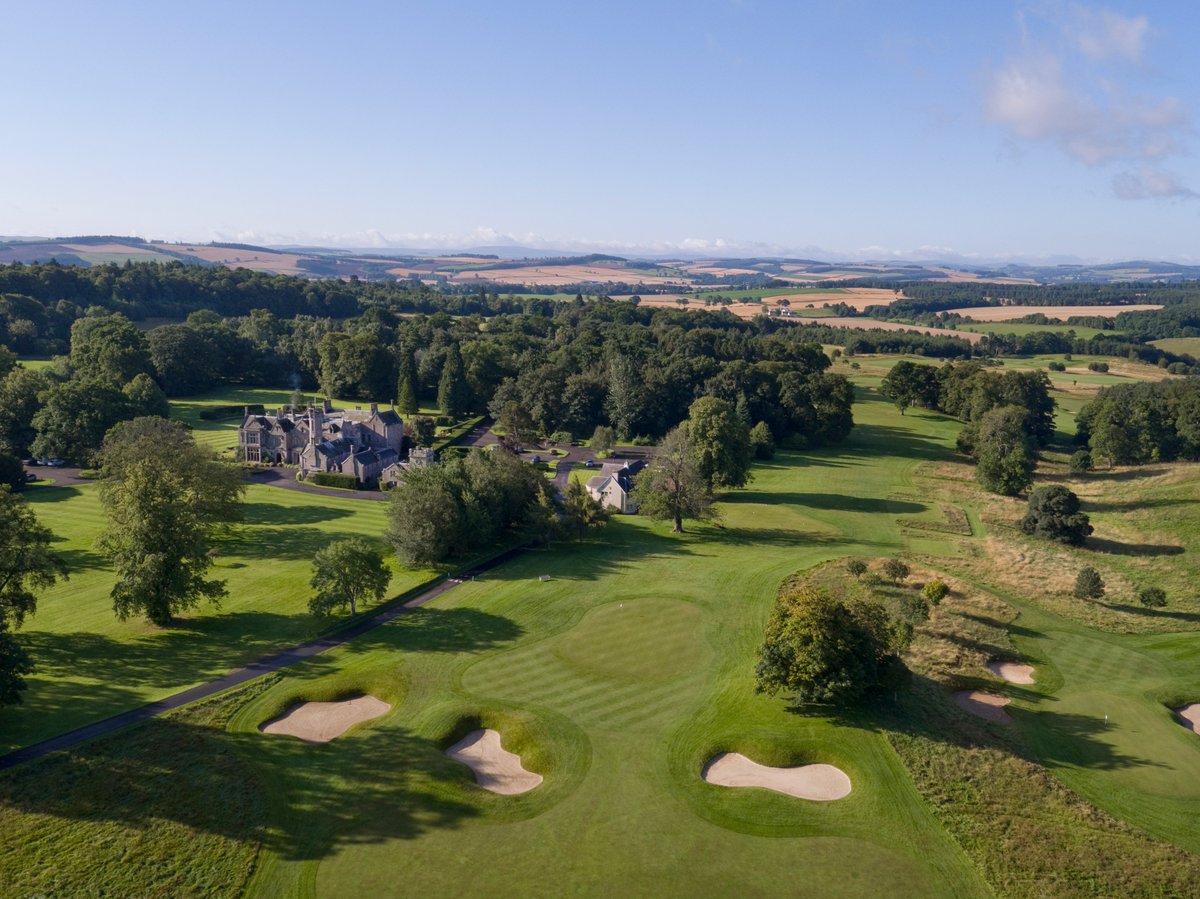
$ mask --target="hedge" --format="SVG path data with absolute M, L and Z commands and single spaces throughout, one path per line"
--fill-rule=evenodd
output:
M 348 475 L 331 472 L 317 472 L 309 474 L 305 482 L 318 486 L 355 490 L 361 489 L 361 484 L 358 478 Z

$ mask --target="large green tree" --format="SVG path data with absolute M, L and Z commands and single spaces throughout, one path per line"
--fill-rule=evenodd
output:
M 388 508 L 389 524 L 387 536 L 401 561 L 410 566 L 432 565 L 460 552 L 466 541 L 464 513 L 448 467 L 440 466 L 411 466 L 403 472 L 395 489 L 391 491 Z
M 891 399 L 902 415 L 909 406 L 918 405 L 932 408 L 936 406 L 938 395 L 937 369 L 932 366 L 915 363 L 902 359 L 895 364 L 881 382 L 880 391 L 883 395 Z
M 138 374 L 151 374 L 153 369 L 148 340 L 142 332 L 122 315 L 115 314 L 89 315 L 74 322 L 71 328 L 71 342 L 69 365 L 73 377 L 99 380 L 118 387 L 133 379 Z
M 14 494 L 7 485 L 0 485 L 0 705 L 19 703 L 25 686 L 23 676 L 33 671 L 33 662 L 11 632 L 20 627 L 26 617 L 36 611 L 37 591 L 52 585 L 68 573 L 63 561 L 51 548 L 54 536 L 38 519 L 22 498 Z
M 639 505 L 639 511 L 655 520 L 672 520 L 674 533 L 684 533 L 684 519 L 703 520 L 711 516 L 711 500 L 704 477 L 697 464 L 695 447 L 690 437 L 686 423 L 669 432 L 660 445 L 652 463 L 635 478 L 634 495 Z
M 771 693 L 786 692 L 799 702 L 846 704 L 857 702 L 869 693 L 895 685 L 905 672 L 898 654 L 903 638 L 880 603 L 842 600 L 821 589 L 803 586 L 786 589 L 779 597 L 768 623 L 755 672 L 757 691 Z
M 979 420 L 974 443 L 976 459 L 976 480 L 990 492 L 1014 497 L 1027 488 L 1032 482 L 1036 462 L 1031 438 L 1025 429 L 1026 412 L 1017 406 L 1001 406 L 990 410 Z
M 752 456 L 748 426 L 737 414 L 734 406 L 718 397 L 707 396 L 694 401 L 689 410 L 688 433 L 693 446 L 697 467 L 708 491 L 720 488 L 734 488 L 744 486 L 749 479 Z
M 1019 526 L 1025 533 L 1076 546 L 1082 545 L 1093 530 L 1087 514 L 1080 511 L 1080 503 L 1078 497 L 1066 487 L 1058 485 L 1037 488 L 1030 496 L 1027 513 L 1019 522 Z
M 336 610 L 344 610 L 348 605 L 351 615 L 357 614 L 359 603 L 365 600 L 379 601 L 383 597 L 392 576 L 378 547 L 362 538 L 349 538 L 331 543 L 321 548 L 313 557 L 311 585 L 315 592 L 309 603 L 309 610 L 314 614 L 327 615 Z
M 98 494 L 109 521 L 98 543 L 113 565 L 117 578 L 111 593 L 116 613 L 122 620 L 140 613 L 159 626 L 168 625 L 179 612 L 197 607 L 202 600 L 217 601 L 226 594 L 224 582 L 206 577 L 212 564 L 211 548 L 214 535 L 226 524 L 240 519 L 245 483 L 239 469 L 218 461 L 212 452 L 197 445 L 184 425 L 159 418 L 146 417 L 120 423 L 106 436 L 99 458 L 101 475 Z
M 470 389 L 464 373 L 461 353 L 457 344 L 451 344 L 446 356 L 438 386 L 438 406 L 444 416 L 455 421 L 461 419 L 468 411 Z
M 20 457 L 26 456 L 30 451 L 30 447 L 37 435 L 32 420 L 42 405 L 38 396 L 48 388 L 50 381 L 43 373 L 18 366 L 0 380 L 0 449 Z
M 603 527 L 609 519 L 608 510 L 592 496 L 581 482 L 573 480 L 569 484 L 563 498 L 563 511 L 567 524 L 575 533 L 579 542 L 583 541 L 588 531 Z
M 419 384 L 415 360 L 412 352 L 404 347 L 400 353 L 399 369 L 396 404 L 400 414 L 409 417 L 416 415 L 419 411 Z
M 106 433 L 116 424 L 130 416 L 130 399 L 117 387 L 105 381 L 74 379 L 56 383 L 42 394 L 40 408 L 32 420 L 37 436 L 31 444 L 31 452 L 40 458 L 58 457 L 83 465 L 91 465 Z

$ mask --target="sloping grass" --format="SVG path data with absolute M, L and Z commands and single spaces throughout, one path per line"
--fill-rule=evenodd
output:
M 245 520 L 217 543 L 214 575 L 226 581 L 229 595 L 218 607 L 207 604 L 183 617 L 172 627 L 161 629 L 140 620 L 117 621 L 109 595 L 115 576 L 94 545 L 106 521 L 93 484 L 79 487 L 36 486 L 24 493 L 40 520 L 61 539 L 54 545 L 70 566 L 70 578 L 41 594 L 37 612 L 17 634 L 38 663 L 22 706 L 0 708 L 0 752 L 32 743 L 206 681 L 261 655 L 314 636 L 331 622 L 308 614 L 312 554 L 332 540 L 358 535 L 380 541 L 386 526 L 386 504 L 313 495 L 260 485 L 249 485 L 244 506 Z M 396 595 L 432 577 L 433 572 L 404 570 L 394 565 L 389 595 Z

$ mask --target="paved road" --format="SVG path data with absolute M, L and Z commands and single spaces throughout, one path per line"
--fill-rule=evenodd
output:
M 334 633 L 261 658 L 220 678 L 33 745 L 0 756 L 0 770 L 13 767 L 122 729 L 292 665 L 309 658 L 322 654 L 425 604 L 478 574 L 496 567 L 524 552 L 525 547 L 518 547 L 500 555 L 455 578 L 445 580 L 405 603 L 364 618 Z
M 338 498 L 382 502 L 387 501 L 388 495 L 379 490 L 360 490 L 356 491 L 325 488 L 300 482 L 295 479 L 295 470 L 283 468 L 250 469 L 249 482 L 305 493 Z

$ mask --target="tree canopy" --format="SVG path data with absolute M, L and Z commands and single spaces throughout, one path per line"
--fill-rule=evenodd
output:
M 336 610 L 344 610 L 348 605 L 351 615 L 357 614 L 359 603 L 368 600 L 379 601 L 383 596 L 391 579 L 391 573 L 384 562 L 382 553 L 378 547 L 363 538 L 349 538 L 331 543 L 321 548 L 313 557 L 311 585 L 315 592 L 309 602 L 309 610 L 314 614 L 327 615 Z
M 669 432 L 660 445 L 651 464 L 635 477 L 634 493 L 639 504 L 639 511 L 652 519 L 672 521 L 674 533 L 683 533 L 684 519 L 703 520 L 711 516 L 711 501 L 703 475 L 696 461 L 697 454 L 686 423 Z
M 1081 546 L 1093 531 L 1088 515 L 1080 511 L 1080 503 L 1078 497 L 1066 487 L 1058 485 L 1037 488 L 1030 496 L 1027 513 L 1018 524 L 1023 532 L 1070 545 Z
M 899 635 L 882 604 L 865 601 L 849 601 L 834 596 L 827 591 L 807 586 L 788 586 L 781 592 L 768 623 L 755 672 L 757 692 L 787 693 L 797 702 L 852 704 L 877 691 L 896 685 L 905 671 L 898 654 Z
M 109 520 L 98 544 L 114 565 L 117 578 L 111 593 L 116 613 L 122 619 L 141 613 L 158 626 L 168 625 L 179 612 L 198 606 L 201 600 L 218 601 L 225 593 L 224 582 L 205 577 L 212 564 L 211 539 L 221 526 L 240 519 L 245 484 L 238 468 L 218 462 L 213 453 L 197 445 L 184 425 L 162 419 L 144 417 L 117 424 L 105 438 L 100 455 L 99 497 Z

